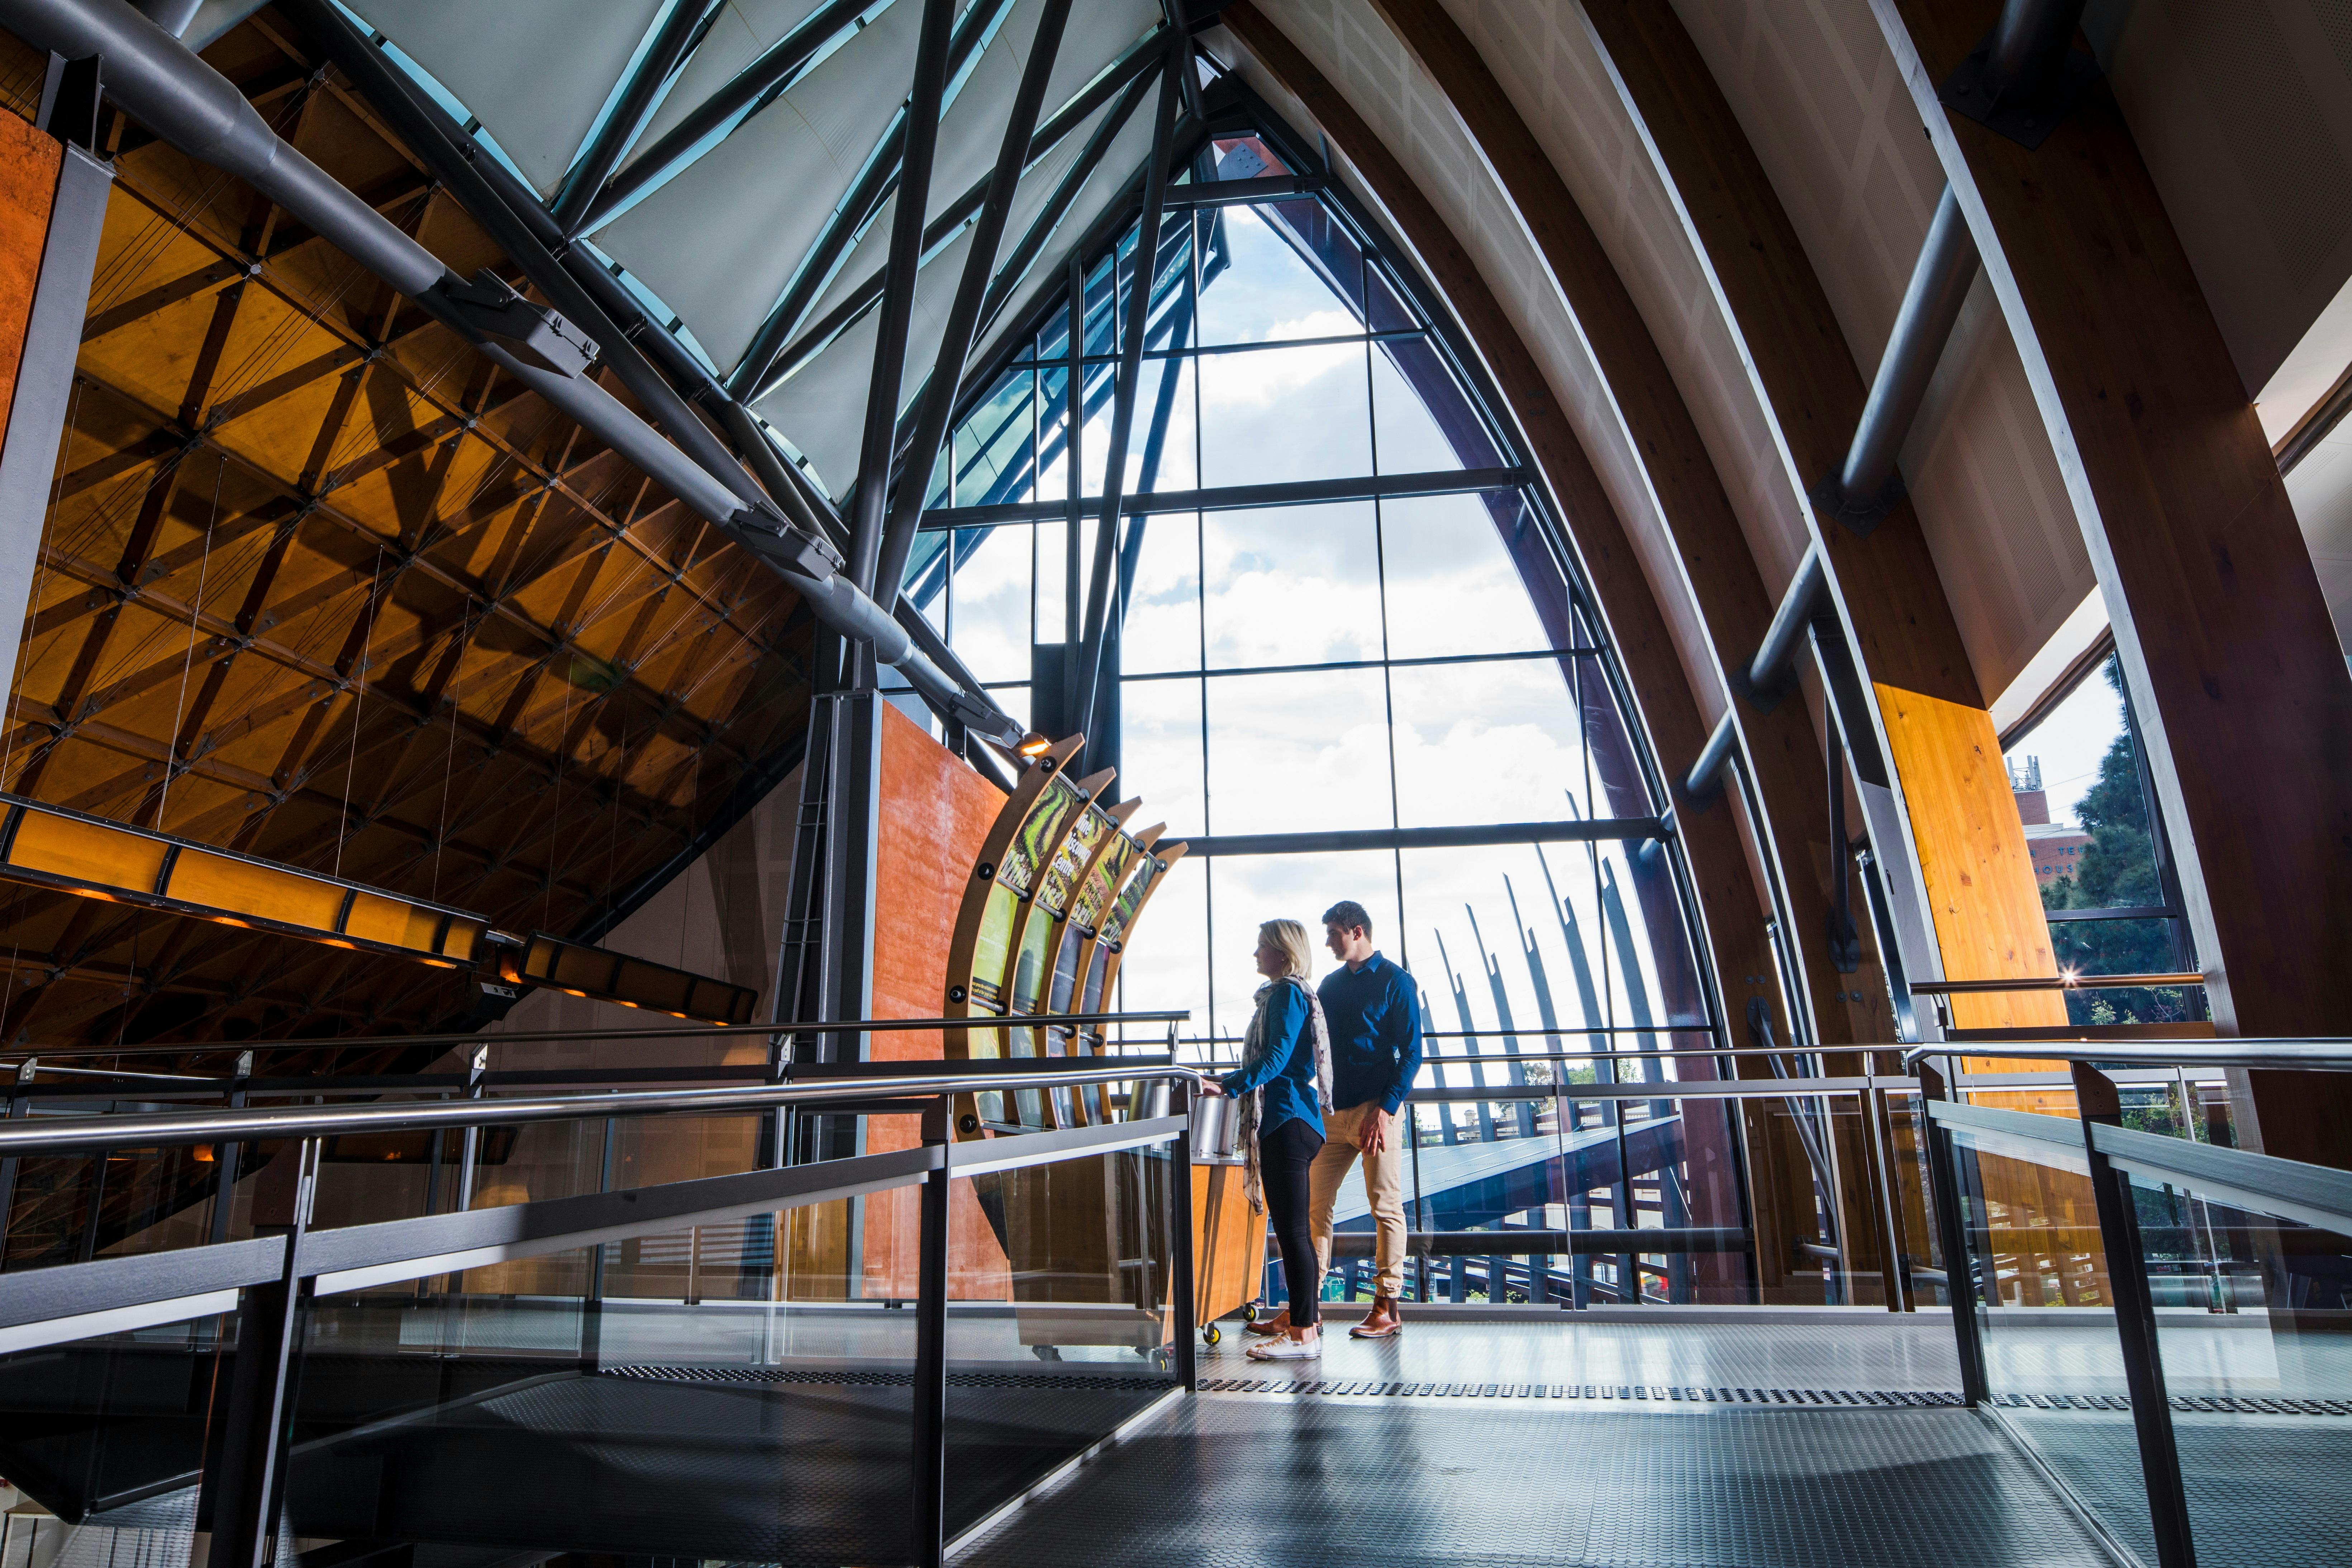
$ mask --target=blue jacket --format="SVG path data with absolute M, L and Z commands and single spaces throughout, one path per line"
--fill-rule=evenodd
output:
M 1376 952 L 1356 972 L 1341 964 L 1318 987 L 1329 1034 L 1333 1063 L 1333 1105 L 1343 1110 L 1377 1101 L 1385 1112 L 1395 1114 L 1412 1086 L 1422 1061 L 1422 1027 L 1417 997 L 1409 977 L 1402 968 Z
M 1324 1126 L 1319 1110 L 1314 1050 L 1309 1032 L 1307 998 L 1303 985 L 1277 981 L 1265 1005 L 1268 1050 L 1254 1070 L 1245 1066 L 1227 1075 L 1220 1081 L 1227 1094 L 1239 1095 L 1262 1087 L 1265 1090 L 1258 1131 L 1261 1138 L 1289 1120 L 1303 1119 L 1321 1131 Z

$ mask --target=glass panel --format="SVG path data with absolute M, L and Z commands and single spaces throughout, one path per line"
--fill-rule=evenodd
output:
M 1239 205 L 1217 209 L 1213 222 L 1227 265 L 1205 283 L 1201 300 L 1201 342 L 1207 347 L 1350 335 L 1363 332 L 1363 324 L 1349 303 L 1360 291 L 1352 245 L 1328 257 L 1315 254 L 1294 223 L 1270 206 Z M 1299 215 L 1301 224 L 1310 227 L 1320 212 L 1318 203 L 1281 204 L 1310 210 Z M 1336 293 L 1333 280 L 1345 279 Z
M 1207 663 L 1212 669 L 1379 659 L 1382 650 L 1380 565 L 1373 504 L 1361 501 L 1203 514 L 1202 536 Z
M 2172 921 L 2161 919 L 2145 920 L 2052 921 L 2049 924 L 2053 955 L 2061 967 L 2084 975 L 2137 974 L 2170 971 L 2176 961 Z M 2201 986 L 2180 987 L 2120 987 L 2069 992 L 2066 998 L 2070 1021 L 2087 1026 L 2116 1024 L 2175 1024 L 2209 1018 L 2206 990 Z
M 1128 545 L 1137 562 L 1118 646 L 1122 669 L 1130 674 L 1172 670 L 1196 670 L 1202 666 L 1202 632 L 1200 562 L 1202 537 L 1199 514 L 1173 513 L 1129 519 Z
M 1037 472 L 1034 486 L 1034 499 L 1041 502 L 1065 500 L 1068 494 L 1068 472 L 1066 444 L 1068 374 L 1066 364 L 1040 366 L 1036 378 Z
M 1238 1045 L 1254 1012 L 1255 992 L 1265 983 L 1254 969 L 1256 931 L 1262 921 L 1293 918 L 1307 927 L 1316 950 L 1315 978 L 1327 974 L 1332 962 L 1323 946 L 1322 912 L 1344 899 L 1361 903 L 1372 920 L 1375 941 L 1392 959 L 1402 960 L 1394 858 L 1389 851 L 1350 851 L 1290 855 L 1221 857 L 1209 864 L 1214 962 L 1213 1023 L 1221 1042 L 1216 1059 L 1229 1068 L 1239 1060 Z
M 1190 1010 L 1194 1016 L 1179 1028 L 1180 1037 L 1205 1037 L 1212 1032 L 1208 1005 L 1210 945 L 1207 926 L 1208 864 L 1187 859 L 1174 863 L 1151 889 L 1125 941 L 1118 972 L 1118 1011 Z M 1165 1037 L 1156 1026 L 1136 1026 L 1124 1031 L 1129 1041 L 1147 1041 L 1156 1049 Z M 1196 1046 L 1180 1049 L 1181 1059 L 1193 1059 L 1201 1053 Z
M 1983 1303 L 1978 1306 L 1990 1392 L 2008 1420 L 2111 1531 L 2149 1563 L 2156 1557 L 2108 1279 L 2086 1159 L 2056 1149 L 1953 1130 L 1965 1233 Z
M 397 1537 L 521 1550 L 763 1561 L 906 1561 L 906 1493 L 910 1485 L 914 1312 L 892 1309 L 911 1295 L 915 1188 L 901 1189 L 320 1299 L 307 1321 L 289 1494 L 289 1529 L 313 1542 Z M 612 1485 L 614 1470 L 658 1477 L 637 1485 Z M 505 1485 L 463 1485 L 459 1478 L 496 1475 Z
M 1422 324 L 1419 318 L 1391 282 L 1381 266 L 1373 265 L 1366 268 L 1370 331 L 1377 332 L 1387 332 L 1417 330 Z
M 1029 499 L 1034 473 L 1034 372 L 1017 371 L 1004 374 L 955 437 L 955 506 L 986 505 Z
M 1197 442 L 1193 360 L 1155 359 L 1142 362 L 1131 431 L 1128 471 L 1128 494 L 1192 489 L 1198 484 L 1196 459 Z
M 1461 457 L 1424 400 L 1407 380 L 1407 374 L 1445 375 L 1426 344 L 1390 342 L 1376 346 L 1370 356 L 1377 468 L 1383 475 L 1455 470 L 1463 467 Z M 1449 400 L 1456 408 L 1463 405 L 1458 396 Z
M 235 1316 L 223 1314 L 58 1343 L 0 1357 L 0 1472 L 24 1497 L 0 1518 L 0 1561 L 16 1565 L 175 1565 L 188 1562 L 196 1538 L 196 1503 L 207 1423 L 235 1361 Z
M 1144 795 L 1143 816 L 1168 824 L 1170 837 L 1195 837 L 1202 831 L 1206 819 L 1202 730 L 1202 689 L 1197 680 L 1129 680 L 1121 685 L 1122 771 Z
M 2344 1331 L 2352 1319 L 2352 1235 L 2219 1202 L 2135 1173 L 2130 1180 L 2142 1246 L 2157 1305 L 2158 1339 L 2198 1560 L 2212 1568 L 2273 1563 L 2281 1556 L 2274 1533 L 2281 1521 L 2293 1521 L 2294 1558 L 2315 1563 L 2352 1561 L 2352 1528 L 2340 1505 L 2342 1478 L 2352 1464 L 2352 1422 L 2343 1414 L 2352 1397 L 2352 1351 Z
M 1379 504 L 1391 658 L 1409 658 L 1519 652 L 1554 647 L 1530 600 L 1523 580 L 1502 540 L 1519 527 L 1526 508 L 1515 492 L 1386 500 Z
M 1209 488 L 1359 476 L 1371 472 L 1366 348 L 1362 342 L 1341 342 L 1203 355 L 1200 364 L 1202 484 Z
M 1062 521 L 1038 523 L 1034 529 L 1034 634 L 1038 643 L 1062 642 L 1068 634 L 1069 580 L 1072 560 L 1069 551 L 1070 526 Z M 1025 657 L 1023 673 L 1030 673 Z
M 119 1149 L 95 1154 L 28 1155 L 18 1160 L 5 1229 L 5 1266 L 7 1272 L 197 1246 L 214 1239 L 214 1205 L 219 1171 L 213 1147 Z M 32 1099 L 33 1115 L 42 1121 L 103 1110 L 125 1112 L 175 1108 L 121 1102 L 94 1103 L 58 1099 Z M 238 1204 L 234 1197 L 218 1239 L 237 1239 L 250 1235 L 249 1203 Z
M 1395 668 L 1391 674 L 1399 818 L 1407 826 L 1561 819 L 1571 816 L 1574 795 L 1581 795 L 1587 763 L 1579 714 L 1558 663 L 1549 659 Z
M 951 1534 L 966 1529 L 1176 1387 L 1171 1363 L 1173 1181 L 1181 1177 L 1162 1147 L 1076 1159 L 954 1181 L 950 1185 L 947 1530 Z
M 1222 835 L 1393 826 L 1392 799 L 1386 786 L 1384 688 L 1381 670 L 1369 669 L 1208 678 L 1207 689 L 1210 826 Z
M 1032 576 L 1035 529 L 1023 526 L 959 530 L 954 532 L 954 623 L 952 647 L 981 680 L 1026 679 L 1031 675 Z

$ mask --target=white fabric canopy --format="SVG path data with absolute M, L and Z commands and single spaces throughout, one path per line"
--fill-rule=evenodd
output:
M 880 311 L 869 310 L 826 350 L 756 407 L 759 412 L 808 458 L 831 494 L 839 500 L 856 479 Z M 920 272 L 898 402 L 901 412 L 925 380 L 935 358 L 971 239 L 967 229 Z
M 542 195 L 553 193 L 661 8 L 663 0 L 360 0 L 362 16 L 423 67 L 477 117 Z
M 694 109 L 718 93 L 739 73 L 789 34 L 818 6 L 822 0 L 727 0 L 682 69 L 678 71 L 622 166 L 653 144 Z
M 665 184 L 596 233 L 596 243 L 677 310 L 722 372 L 732 369 L 899 107 L 911 77 L 921 5 L 895 4 L 805 79 Z
M 841 497 L 856 479 L 878 312 L 872 309 L 758 405 L 756 410 L 809 458 L 832 495 Z M 1026 287 L 1016 289 L 999 328 L 1020 308 L 1039 279 L 1057 276 L 1072 248 L 1133 179 L 1150 152 L 1150 116 L 1148 102 L 1119 132 L 1033 267 Z M 970 246 L 969 228 L 921 271 L 898 409 L 901 415 L 929 371 Z M 1095 121 L 1089 121 L 1024 177 L 1003 246 L 1014 245 L 1077 153 Z M 877 264 L 887 250 L 887 227 L 878 220 L 860 247 Z M 837 302 L 856 283 L 838 279 L 827 298 Z M 864 278 L 869 268 L 845 277 Z

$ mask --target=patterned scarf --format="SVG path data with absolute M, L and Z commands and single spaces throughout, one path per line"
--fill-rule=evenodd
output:
M 1328 1116 L 1332 1110 L 1332 1061 L 1327 1025 L 1318 994 L 1300 978 L 1294 975 L 1262 985 L 1255 994 L 1255 1011 L 1245 1033 L 1243 1056 L 1244 1069 L 1256 1068 L 1273 1047 L 1266 1026 L 1267 1007 L 1278 986 L 1296 985 L 1305 995 L 1308 1009 L 1307 1028 L 1314 1053 L 1318 1110 Z M 1261 1087 L 1242 1097 L 1238 1111 L 1237 1140 L 1244 1152 L 1244 1190 L 1255 1214 L 1265 1213 L 1257 1130 L 1262 1121 L 1264 1090 Z

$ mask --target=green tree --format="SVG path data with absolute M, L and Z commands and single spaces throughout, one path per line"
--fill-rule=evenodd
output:
M 2091 837 L 2072 875 L 2057 879 L 2042 889 L 2045 910 L 2159 906 L 2165 901 L 2151 840 L 2147 804 L 2143 794 L 2128 727 L 2116 736 L 2101 762 L 2097 780 L 2077 803 L 2076 820 Z M 2053 953 L 2061 967 L 2087 974 L 2146 973 L 2171 970 L 2182 958 L 2173 949 L 2169 922 L 2159 920 L 2053 922 L 2051 929 Z M 2079 1025 L 2178 1022 L 2202 1016 L 2202 1007 L 2179 989 L 2135 989 L 2069 994 L 2069 1020 Z M 2123 696 L 2119 663 L 2111 657 L 2103 672 L 2111 688 Z

